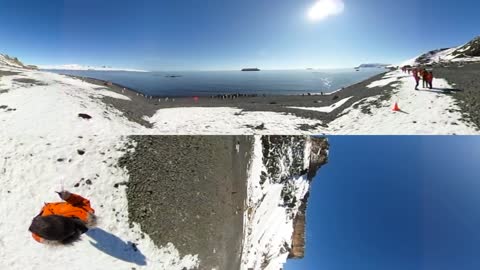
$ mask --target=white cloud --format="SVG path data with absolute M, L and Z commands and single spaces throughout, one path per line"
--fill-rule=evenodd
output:
M 343 0 L 318 0 L 315 4 L 315 5 L 311 7 L 308 13 L 308 16 L 310 20 L 315 21 L 319 21 L 327 18 L 327 17 L 341 14 L 344 10 L 345 5 L 344 4 Z

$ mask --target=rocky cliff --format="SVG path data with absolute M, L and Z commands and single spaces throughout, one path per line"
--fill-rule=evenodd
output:
M 25 65 L 16 57 L 12 57 L 8 55 L 4 54 L 0 54 L 0 66 L 5 66 L 19 68 L 33 69 L 37 69 L 37 67 L 33 65 Z
M 441 63 L 446 62 L 475 62 L 480 61 L 480 36 L 479 36 L 465 44 L 457 47 L 451 48 L 445 48 L 433 50 L 426 53 L 418 57 L 411 63 L 406 63 L 404 64 L 415 65 L 420 64 L 420 65 Z
M 305 239 L 306 221 L 306 217 L 307 205 L 310 192 L 307 192 L 306 196 L 301 200 L 301 204 L 295 217 L 293 224 L 294 231 L 292 237 L 292 244 L 288 258 L 299 259 L 304 257 L 305 249 Z M 312 138 L 312 142 L 310 152 L 310 160 L 308 172 L 307 179 L 311 182 L 320 168 L 328 162 L 328 153 L 329 145 L 327 139 L 323 138 Z
M 302 258 L 305 247 L 305 217 L 310 186 L 319 168 L 328 161 L 328 141 L 324 138 L 297 136 L 263 136 L 256 138 L 252 155 L 248 184 L 248 196 L 244 230 L 245 237 L 243 246 L 242 261 L 242 269 L 281 269 L 288 258 Z
M 471 41 L 464 45 L 456 49 L 452 54 L 455 58 L 474 57 L 479 57 L 480 55 L 480 36 L 478 36 Z

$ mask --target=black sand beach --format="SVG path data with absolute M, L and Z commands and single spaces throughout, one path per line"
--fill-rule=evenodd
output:
M 146 234 L 159 246 L 172 242 L 180 252 L 182 256 L 186 254 L 199 254 L 200 269 L 239 269 L 240 265 L 241 246 L 243 237 L 243 221 L 244 203 L 246 199 L 247 169 L 254 137 L 240 136 L 131 136 L 137 144 L 134 152 L 125 156 L 120 160 L 119 165 L 128 169 L 130 176 L 127 191 L 130 221 L 139 223 Z
M 79 78 L 90 83 L 106 87 L 112 91 L 129 97 L 131 101 L 118 99 L 110 97 L 104 97 L 102 100 L 106 103 L 122 111 L 129 120 L 134 121 L 147 127 L 152 127 L 151 123 L 147 122 L 142 118 L 145 116 L 149 117 L 155 114 L 158 109 L 184 107 L 233 107 L 241 109 L 245 111 L 265 111 L 276 112 L 295 115 L 301 117 L 322 121 L 324 126 L 338 117 L 343 110 L 362 99 L 373 96 L 380 95 L 387 95 L 392 90 L 391 86 L 372 88 L 365 88 L 372 82 L 381 79 L 385 73 L 382 73 L 362 82 L 349 86 L 329 95 L 301 95 L 287 96 L 283 95 L 273 96 L 241 97 L 234 99 L 224 99 L 205 97 L 200 97 L 196 102 L 193 97 L 189 98 L 155 98 L 145 97 L 135 90 L 131 89 L 115 84 L 106 85 L 105 81 L 89 78 Z M 352 97 L 350 100 L 330 113 L 326 113 L 289 108 L 287 107 L 322 107 L 329 106 L 347 97 Z M 301 128 L 308 131 L 311 127 L 306 126 Z
M 150 128 L 151 124 L 144 120 L 142 116 L 152 116 L 157 110 L 165 108 L 188 107 L 233 107 L 248 111 L 266 111 L 284 113 L 321 121 L 323 126 L 328 126 L 328 123 L 339 117 L 343 110 L 360 100 L 373 96 L 380 95 L 379 101 L 389 98 L 393 88 L 390 84 L 384 87 L 366 88 L 371 82 L 381 79 L 386 73 L 382 73 L 359 83 L 344 88 L 330 95 L 265 96 L 251 97 L 242 97 L 234 99 L 223 99 L 203 97 L 196 101 L 192 98 L 169 98 L 168 100 L 155 98 L 150 99 L 139 95 L 135 90 L 125 88 L 115 84 L 108 86 L 110 90 L 130 97 L 133 102 L 106 97 L 102 100 L 122 111 L 131 120 Z M 448 67 L 434 66 L 433 71 L 435 78 L 444 78 L 453 85 L 455 89 L 439 89 L 445 94 L 451 95 L 456 100 L 465 121 L 474 123 L 480 131 L 480 63 L 466 63 L 462 66 L 453 62 Z M 288 108 L 289 107 L 322 107 L 329 106 L 347 97 L 352 97 L 349 101 L 329 113 L 311 111 Z M 370 106 L 377 106 L 380 102 L 372 102 L 368 104 L 358 104 L 364 113 L 370 113 Z M 105 85 L 103 81 L 85 78 L 89 82 L 96 84 Z M 307 131 L 313 127 L 306 126 L 301 128 Z
M 450 64 L 449 67 L 435 67 L 433 72 L 436 77 L 445 78 L 449 83 L 453 84 L 454 88 L 453 90 L 446 89 L 445 92 L 452 95 L 452 97 L 456 99 L 457 104 L 460 108 L 465 121 L 472 122 L 477 126 L 477 130 L 480 130 L 480 63 L 466 63 L 463 67 L 459 67 L 458 64 Z

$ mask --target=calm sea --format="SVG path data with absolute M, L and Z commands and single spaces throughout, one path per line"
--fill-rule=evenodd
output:
M 327 93 L 362 81 L 386 70 L 381 68 L 366 68 L 359 71 L 352 69 L 322 70 L 286 70 L 251 72 L 231 71 L 200 71 L 166 72 L 148 72 L 142 73 L 138 72 L 108 71 L 82 71 L 50 70 L 54 72 L 64 74 L 88 77 L 109 81 L 134 89 L 147 95 L 158 96 L 206 96 L 231 93 L 291 95 L 322 92 Z

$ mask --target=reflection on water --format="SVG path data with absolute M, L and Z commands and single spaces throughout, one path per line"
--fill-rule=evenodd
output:
M 148 72 L 144 73 L 115 71 L 67 71 L 61 70 L 53 71 L 58 73 L 88 77 L 110 81 L 139 91 L 147 95 L 160 96 L 205 96 L 218 94 L 239 93 L 247 93 L 287 95 L 310 93 L 331 92 L 343 87 L 357 83 L 385 71 L 385 69 L 377 68 L 369 68 L 358 71 L 351 69 L 323 70 L 295 70 L 251 72 L 231 71 L 193 71 L 171 72 Z

